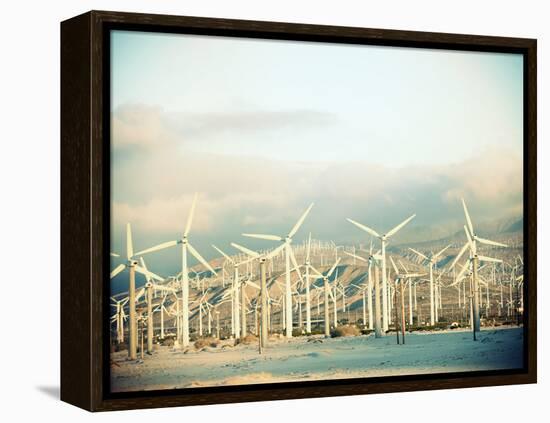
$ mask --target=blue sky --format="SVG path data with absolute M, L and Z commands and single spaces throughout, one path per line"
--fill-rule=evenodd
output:
M 463 225 L 459 200 L 464 195 L 477 222 L 522 217 L 522 59 L 521 55 L 244 39 L 115 31 L 112 35 L 112 237 L 113 249 L 124 250 L 124 224 L 132 222 L 138 249 L 181 236 L 193 194 L 200 193 L 193 230 L 194 243 L 207 258 L 215 257 L 211 242 L 227 247 L 231 241 L 246 243 L 241 232 L 286 233 L 312 200 L 316 204 L 297 239 L 312 231 L 315 237 L 343 242 L 361 242 L 363 235 L 344 220 L 348 216 L 384 232 L 414 212 L 418 216 L 400 236 L 402 241 L 441 237 Z
M 239 155 L 259 155 L 270 158 L 310 161 L 346 161 L 352 157 L 394 166 L 458 162 L 469 157 L 473 149 L 496 144 L 517 149 L 521 147 L 522 119 L 522 59 L 520 55 L 366 46 L 329 45 L 312 43 L 127 32 L 116 31 L 113 36 L 112 57 L 112 109 L 128 104 L 145 104 L 158 106 L 177 122 L 179 113 L 196 114 L 243 115 L 234 127 L 203 132 L 186 140 L 194 150 Z M 253 118 L 259 111 L 266 114 L 310 112 L 311 125 L 273 127 L 259 138 L 254 131 L 242 132 L 248 114 Z

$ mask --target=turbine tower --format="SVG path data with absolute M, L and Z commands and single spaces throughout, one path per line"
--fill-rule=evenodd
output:
M 435 315 L 435 304 L 434 299 L 435 295 L 434 291 L 434 287 L 433 268 L 441 254 L 448 249 L 452 245 L 448 245 L 435 254 L 431 254 L 430 259 L 425 255 L 414 249 L 409 247 L 409 249 L 421 258 L 427 261 L 429 270 L 430 296 L 430 325 L 434 326 L 436 320 Z
M 313 270 L 316 275 L 313 277 L 316 279 L 323 279 L 324 297 L 324 315 L 325 337 L 330 337 L 330 331 L 329 294 L 335 302 L 335 297 L 332 293 L 332 291 L 329 285 L 329 279 L 332 274 L 337 267 L 340 261 L 339 257 L 327 273 L 323 274 L 316 269 L 312 265 L 310 270 Z M 336 328 L 336 318 L 334 324 Z
M 261 254 L 235 243 L 231 243 L 232 246 L 243 252 L 251 258 L 251 260 L 258 259 L 260 266 L 260 287 L 248 280 L 246 283 L 260 290 L 261 310 L 260 335 L 260 353 L 262 353 L 264 348 L 267 346 L 268 338 L 268 299 L 269 295 L 267 290 L 266 271 L 266 261 L 272 258 L 281 252 L 283 248 L 285 248 L 286 244 L 282 244 L 272 251 Z
M 219 248 L 212 244 L 212 247 L 221 254 L 228 261 L 232 264 L 234 269 L 233 284 L 231 291 L 232 299 L 233 303 L 232 324 L 232 333 L 236 338 L 240 338 L 241 332 L 246 332 L 246 322 L 240 322 L 239 307 L 239 267 L 251 261 L 250 259 L 244 260 L 240 262 L 235 261 L 228 255 Z M 240 324 L 240 323 L 242 323 L 242 329 Z
M 182 346 L 186 348 L 189 344 L 189 281 L 187 259 L 187 253 L 188 251 L 213 274 L 218 275 L 208 263 L 189 242 L 188 238 L 192 223 L 197 200 L 197 195 L 195 193 L 183 236 L 180 240 L 176 240 L 165 242 L 150 248 L 140 251 L 135 255 L 142 255 L 172 247 L 180 244 L 182 247 L 182 271 L 181 275 L 182 303 L 182 307 L 181 312 L 183 317 L 182 322 Z
M 275 235 L 257 234 L 243 233 L 242 236 L 275 241 L 282 241 L 285 248 L 285 300 L 286 310 L 285 308 L 286 316 L 286 337 L 291 339 L 293 326 L 292 323 L 292 292 L 290 278 L 291 269 L 290 264 L 291 259 L 295 268 L 298 268 L 297 262 L 291 247 L 292 238 L 297 232 L 313 206 L 313 202 L 305 211 L 291 230 L 285 237 Z
M 465 201 L 462 198 L 462 203 L 467 225 L 463 226 L 466 234 L 467 241 L 453 262 L 451 267 L 454 267 L 460 258 L 469 247 L 470 254 L 469 261 L 472 277 L 472 300 L 473 328 L 474 334 L 480 331 L 479 296 L 478 265 L 480 261 L 485 262 L 492 262 L 501 263 L 502 260 L 484 256 L 479 256 L 477 252 L 477 242 L 487 245 L 502 247 L 507 247 L 507 245 L 499 242 L 493 241 L 479 237 L 475 232 L 473 226 Z M 456 279 L 460 279 L 465 272 L 468 266 L 464 266 Z
M 368 263 L 367 274 L 368 279 L 367 290 L 367 296 L 369 315 L 369 325 L 368 327 L 371 331 L 374 327 L 372 294 L 373 290 L 373 279 L 371 270 L 374 260 L 378 260 L 381 261 L 380 250 L 373 254 L 373 246 L 371 240 L 368 259 L 366 259 L 353 253 L 351 253 L 344 251 L 344 253 L 351 257 L 355 260 L 359 260 Z
M 364 231 L 381 240 L 382 272 L 382 299 L 383 331 L 387 331 L 389 326 L 389 320 L 390 316 L 388 304 L 387 276 L 386 265 L 386 246 L 389 238 L 399 231 L 403 227 L 417 215 L 415 213 L 392 229 L 385 234 L 380 235 L 378 232 L 368 227 L 349 218 L 347 218 L 348 221 Z
M 129 284 L 128 295 L 129 317 L 130 321 L 129 328 L 129 343 L 128 354 L 130 360 L 137 360 L 137 320 L 136 309 L 135 272 L 145 275 L 162 282 L 163 278 L 139 266 L 134 257 L 132 235 L 130 223 L 127 223 L 126 230 L 126 250 L 127 262 L 118 265 L 110 274 L 110 280 L 115 277 L 125 269 L 129 269 Z M 111 256 L 119 257 L 115 253 L 111 253 Z

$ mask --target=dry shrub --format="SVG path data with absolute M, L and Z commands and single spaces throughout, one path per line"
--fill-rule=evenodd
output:
M 258 342 L 258 338 L 255 335 L 249 334 L 242 338 L 236 339 L 235 343 L 236 345 L 239 344 L 250 345 Z
M 170 347 L 174 346 L 174 342 L 175 343 L 173 338 L 166 338 L 160 341 L 161 345 L 165 346 Z
M 359 336 L 361 333 L 359 329 L 356 326 L 352 325 L 342 325 L 344 326 L 339 326 L 332 330 L 331 333 L 331 337 L 342 337 Z
M 210 337 L 205 337 L 207 338 L 200 338 L 195 341 L 194 346 L 197 350 L 201 350 L 206 347 L 210 347 L 214 348 L 218 346 L 218 340 L 214 338 Z

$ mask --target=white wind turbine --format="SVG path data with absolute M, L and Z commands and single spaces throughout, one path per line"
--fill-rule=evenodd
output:
M 472 287 L 473 291 L 472 295 L 473 299 L 472 303 L 473 321 L 473 329 L 474 333 L 480 331 L 479 296 L 478 271 L 479 271 L 478 264 L 480 261 L 485 262 L 494 262 L 499 263 L 503 260 L 478 255 L 477 250 L 477 242 L 487 245 L 502 247 L 507 247 L 507 245 L 499 242 L 493 241 L 479 237 L 475 232 L 473 226 L 465 201 L 462 198 L 462 203 L 467 225 L 463 226 L 467 237 L 467 242 L 456 257 L 451 266 L 452 268 L 469 247 L 470 255 L 469 261 L 472 275 Z M 463 268 L 461 272 L 463 274 L 466 270 Z
M 369 288 L 368 283 L 363 283 L 362 285 L 358 285 L 354 283 L 349 284 L 355 288 L 356 288 L 357 292 L 360 292 L 362 297 L 362 315 L 363 327 L 367 328 L 367 307 L 366 292 Z M 362 277 L 361 280 L 363 280 L 369 274 L 365 273 Z M 372 313 L 369 309 L 369 313 L 372 317 Z M 361 281 L 357 281 L 358 284 Z M 369 320 L 369 324 L 370 326 L 370 322 Z
M 392 229 L 385 234 L 380 235 L 378 232 L 368 227 L 349 218 L 347 218 L 348 221 L 381 241 L 381 251 L 382 261 L 381 265 L 382 277 L 382 300 L 383 330 L 387 331 L 389 326 L 390 312 L 389 314 L 388 299 L 387 274 L 386 263 L 386 245 L 390 237 L 396 233 L 417 215 L 415 213 Z
M 229 262 L 233 265 L 234 270 L 233 283 L 230 291 L 232 300 L 233 301 L 232 305 L 232 333 L 236 338 L 240 338 L 241 331 L 246 332 L 245 321 L 241 322 L 240 314 L 239 312 L 240 308 L 239 303 L 239 267 L 244 264 L 249 262 L 253 259 L 246 259 L 239 262 L 235 260 L 228 255 L 215 245 L 211 246 L 217 251 Z M 241 329 L 241 324 L 242 323 L 243 327 Z
M 409 324 L 412 325 L 413 323 L 413 306 L 412 283 L 412 279 L 424 276 L 426 274 L 420 273 L 412 273 L 408 271 L 401 261 L 398 261 L 404 272 L 400 272 L 397 267 L 392 257 L 389 258 L 391 262 L 397 278 L 402 283 L 408 284 L 408 297 L 409 319 Z M 403 315 L 402 321 L 405 320 Z
M 188 238 L 192 223 L 197 200 L 197 194 L 195 194 L 193 200 L 190 212 L 187 221 L 183 236 L 180 240 L 176 240 L 165 242 L 150 248 L 140 251 L 135 255 L 142 255 L 153 252 L 176 246 L 180 244 L 182 248 L 182 265 L 181 282 L 182 296 L 181 300 L 182 304 L 182 346 L 186 348 L 189 344 L 189 279 L 187 259 L 187 253 L 188 251 L 203 265 L 213 274 L 218 275 L 215 271 L 209 264 L 189 242 Z
M 280 246 L 271 251 L 264 252 L 261 254 L 235 243 L 231 243 L 232 246 L 243 252 L 253 260 L 258 259 L 260 266 L 260 287 L 249 280 L 245 281 L 245 283 L 254 287 L 260 291 L 261 309 L 260 341 L 260 354 L 267 345 L 268 337 L 268 315 L 269 311 L 268 298 L 269 297 L 268 292 L 266 274 L 266 264 L 267 260 L 271 259 L 282 251 L 286 247 L 286 243 L 281 244 Z M 245 306 L 244 289 L 243 290 L 243 307 Z M 292 326 L 292 320 L 290 320 L 291 324 Z
M 369 328 L 371 331 L 374 327 L 373 310 L 373 302 L 372 298 L 373 286 L 373 280 L 371 270 L 375 260 L 381 261 L 382 257 L 380 254 L 380 250 L 373 254 L 373 246 L 371 241 L 368 258 L 366 259 L 353 253 L 343 252 L 355 260 L 359 260 L 368 263 L 367 274 L 368 279 L 367 282 L 367 296 L 369 315 Z
M 338 258 L 328 272 L 323 274 L 314 268 L 312 266 L 312 270 L 317 274 L 313 277 L 316 279 L 323 279 L 324 295 L 324 315 L 325 337 L 330 337 L 330 320 L 329 307 L 330 309 L 329 300 L 329 295 L 333 300 L 334 302 L 335 298 L 329 285 L 329 279 L 330 277 L 337 267 L 340 261 L 340 258 Z M 336 325 L 336 322 L 333 323 Z
M 290 264 L 291 259 L 296 269 L 298 266 L 291 247 L 292 238 L 297 232 L 313 206 L 313 202 L 305 211 L 291 230 L 285 237 L 275 235 L 257 234 L 252 234 L 246 233 L 242 236 L 275 241 L 282 241 L 285 248 L 285 263 L 286 275 L 285 279 L 286 319 L 286 337 L 291 339 L 292 335 L 292 292 L 290 278 L 291 269 Z
M 310 283 L 310 271 L 312 268 L 310 259 L 311 243 L 311 233 L 309 233 L 306 249 L 306 254 L 304 266 L 305 270 L 305 274 L 304 276 L 305 280 L 306 298 L 306 333 L 309 334 L 311 333 L 311 306 Z
M 112 279 L 127 268 L 129 271 L 129 288 L 128 292 L 129 296 L 129 317 L 130 321 L 129 330 L 129 345 L 128 352 L 130 360 L 137 360 L 137 320 L 136 309 L 135 272 L 137 272 L 161 281 L 163 280 L 163 278 L 141 267 L 134 258 L 132 235 L 130 223 L 127 223 L 126 230 L 126 250 L 127 262 L 118 265 L 110 274 L 110 279 Z
M 430 290 L 430 325 L 434 326 L 436 320 L 435 315 L 435 304 L 434 300 L 435 294 L 434 290 L 434 286 L 433 267 L 437 264 L 438 258 L 452 245 L 448 245 L 435 254 L 433 252 L 429 258 L 425 255 L 418 251 L 414 249 L 409 247 L 409 249 L 417 255 L 424 260 L 428 262 Z
M 112 321 L 116 322 L 117 343 L 124 343 L 124 321 L 127 317 L 124 311 L 124 307 L 129 300 L 128 296 L 120 300 L 113 297 L 111 297 L 112 302 L 111 306 L 115 307 L 116 311 L 112 317 Z

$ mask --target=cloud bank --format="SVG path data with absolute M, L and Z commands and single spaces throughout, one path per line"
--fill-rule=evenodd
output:
M 317 237 L 342 242 L 358 242 L 365 237 L 344 219 L 350 217 L 384 232 L 415 212 L 418 216 L 400 236 L 403 241 L 422 236 L 436 238 L 461 227 L 463 219 L 460 198 L 465 197 L 476 222 L 523 216 L 522 197 L 523 174 L 521 153 L 498 145 L 472 152 L 470 159 L 451 165 L 407 166 L 396 168 L 373 161 L 357 161 L 350 157 L 348 162 L 275 160 L 263 157 L 203 152 L 195 150 L 197 140 L 204 139 L 204 134 L 247 131 L 257 135 L 260 143 L 263 133 L 284 128 L 307 132 L 309 127 L 330 126 L 334 118 L 314 111 L 258 112 L 254 114 L 215 115 L 169 115 L 158 108 L 140 105 L 130 105 L 117 109 L 112 115 L 112 204 L 113 244 L 122 251 L 124 225 L 130 221 L 143 248 L 161 240 L 181 236 L 194 192 L 200 193 L 193 227 L 193 235 L 206 256 L 216 256 L 209 246 L 212 241 L 225 246 L 232 241 L 242 241 L 241 232 L 252 231 L 284 235 L 311 201 L 316 203 L 299 236 L 303 237 L 309 230 Z M 336 139 L 333 148 L 339 148 Z

